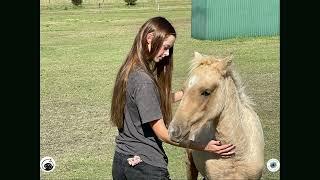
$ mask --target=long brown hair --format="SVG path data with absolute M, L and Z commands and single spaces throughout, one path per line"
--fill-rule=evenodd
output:
M 166 125 L 171 121 L 172 115 L 171 100 L 172 102 L 171 93 L 171 85 L 173 65 L 173 45 L 169 50 L 169 55 L 165 57 L 160 61 L 156 63 L 153 60 L 161 48 L 164 41 L 168 36 L 172 35 L 176 37 L 176 33 L 174 28 L 169 21 L 162 17 L 153 17 L 145 22 L 141 27 L 133 43 L 132 47 L 120 69 L 117 75 L 113 92 L 111 108 L 111 123 L 120 129 L 123 128 L 124 110 L 126 98 L 126 90 L 129 73 L 134 69 L 138 67 L 142 68 L 151 78 L 157 86 L 160 97 L 160 105 L 164 121 Z M 151 48 L 149 52 L 147 41 L 147 36 L 149 33 L 153 33 L 153 38 L 151 42 Z

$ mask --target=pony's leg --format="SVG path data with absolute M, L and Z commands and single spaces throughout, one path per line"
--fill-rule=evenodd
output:
M 198 174 L 198 170 L 197 170 L 193 160 L 192 154 L 192 150 L 188 149 L 186 149 L 187 156 L 186 163 L 187 179 L 190 180 L 197 180 Z

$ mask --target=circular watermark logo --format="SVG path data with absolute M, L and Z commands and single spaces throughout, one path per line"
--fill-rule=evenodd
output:
M 55 166 L 55 162 L 53 158 L 49 157 L 45 157 L 43 158 L 42 158 L 40 162 L 40 166 L 41 170 L 43 170 L 45 172 L 50 172 L 54 170 Z
M 267 163 L 267 167 L 269 171 L 274 172 L 278 171 L 280 167 L 280 162 L 276 159 L 269 159 Z

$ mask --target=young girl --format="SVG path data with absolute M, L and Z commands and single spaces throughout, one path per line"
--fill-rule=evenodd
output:
M 111 111 L 111 121 L 118 129 L 118 135 L 116 138 L 116 144 L 112 170 L 112 175 L 114 180 L 121 180 L 130 179 L 139 180 L 146 179 L 150 180 L 157 179 L 170 179 L 167 167 L 168 163 L 168 159 L 162 145 L 162 142 L 181 147 L 215 153 L 227 157 L 234 154 L 234 146 L 230 144 L 222 145 L 220 142 L 213 140 L 206 144 L 200 144 L 191 141 L 178 143 L 172 142 L 169 137 L 167 126 L 172 117 L 171 103 L 181 100 L 183 95 L 183 91 L 179 91 L 171 95 L 171 83 L 173 63 L 173 48 L 176 37 L 175 30 L 168 20 L 162 17 L 155 17 L 148 20 L 143 24 L 135 38 L 131 49 L 125 61 L 121 67 L 117 75 L 113 92 Z

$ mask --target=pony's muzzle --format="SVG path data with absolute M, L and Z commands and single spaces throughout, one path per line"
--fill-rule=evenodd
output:
M 180 142 L 181 141 L 183 137 L 182 136 L 182 132 L 180 128 L 178 127 L 174 127 L 170 125 L 168 130 L 169 132 L 169 136 L 171 141 L 178 142 Z

